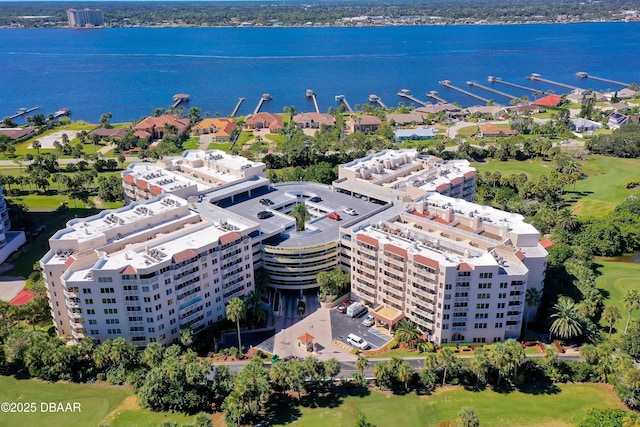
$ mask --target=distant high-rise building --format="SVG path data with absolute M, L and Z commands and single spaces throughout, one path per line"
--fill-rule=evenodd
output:
M 91 9 L 87 8 L 80 10 L 72 8 L 67 10 L 67 14 L 70 27 L 84 27 L 88 25 L 93 26 L 100 26 L 104 25 L 104 21 L 103 12 L 99 9 Z
M 9 216 L 8 208 L 5 200 L 3 194 L 2 186 L 0 186 L 0 263 L 2 263 L 14 252 L 26 243 L 25 233 L 22 231 L 10 231 L 11 223 Z

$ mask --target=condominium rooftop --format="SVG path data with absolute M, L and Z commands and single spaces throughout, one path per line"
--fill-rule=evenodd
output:
M 371 189 L 376 186 L 395 191 L 409 196 L 413 199 L 428 192 L 443 191 L 453 185 L 459 184 L 466 180 L 474 179 L 476 171 L 467 160 L 452 160 L 446 161 L 434 156 L 419 156 L 416 149 L 403 149 L 401 150 L 387 150 L 350 162 L 339 167 L 339 178 L 336 182 L 338 186 L 355 190 L 367 188 Z

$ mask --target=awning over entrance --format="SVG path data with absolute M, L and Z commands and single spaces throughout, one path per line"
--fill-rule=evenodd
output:
M 396 309 L 383 306 L 381 306 L 376 309 L 368 312 L 376 319 L 388 325 L 389 327 L 389 332 L 391 333 L 392 328 L 401 320 L 405 317 L 404 313 Z

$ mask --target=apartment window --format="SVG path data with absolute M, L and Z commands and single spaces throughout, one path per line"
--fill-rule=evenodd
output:
M 492 278 L 492 273 L 480 273 L 480 276 L 479 276 L 481 279 L 486 278 Z
M 504 309 L 505 307 L 505 303 L 498 303 L 497 306 L 498 309 Z
M 164 283 L 166 284 L 164 285 L 167 285 L 171 283 L 171 279 L 170 278 L 166 278 Z
M 479 303 L 477 304 L 476 305 L 476 309 L 489 309 L 489 303 Z
M 496 322 L 495 324 L 495 328 L 501 328 L 503 327 L 503 323 L 501 322 Z
M 503 282 L 501 283 L 500 284 L 500 289 L 506 289 L 508 287 L 508 283 L 507 282 Z
M 171 295 L 173 291 L 173 289 L 167 289 L 166 291 L 166 295 Z
M 146 317 L 146 322 L 149 323 L 153 323 L 153 319 L 152 317 L 148 317 L 147 319 Z
M 501 319 L 504 318 L 504 314 L 503 312 L 501 313 L 496 313 L 496 317 L 497 319 Z
M 117 314 L 118 312 L 119 311 L 115 308 L 107 308 L 109 309 L 104 309 L 104 314 Z
M 89 288 L 83 288 L 82 291 L 85 294 L 91 294 L 91 289 Z
M 99 332 L 97 329 L 91 329 L 90 332 L 92 335 L 96 335 L 100 333 Z
M 473 342 L 476 343 L 484 343 L 486 342 L 486 338 L 482 337 L 477 337 L 479 338 L 473 338 Z
M 90 305 L 93 304 L 93 299 L 85 299 L 85 303 L 86 305 Z
M 109 325 L 110 324 L 119 324 L 119 319 L 117 318 L 113 318 L 111 319 L 107 319 L 106 318 L 105 323 Z
M 148 327 L 148 332 L 151 333 L 155 333 L 155 328 L 151 327 L 149 329 Z
M 114 304 L 116 303 L 116 299 L 114 298 L 103 298 L 102 301 L 103 304 Z
M 93 309 L 87 309 L 87 314 L 91 315 L 95 315 L 95 310 Z
M 97 320 L 95 319 L 89 319 L 88 323 L 90 324 L 88 325 L 95 325 L 97 324 Z
M 157 315 L 156 320 L 159 321 L 163 319 L 163 315 L 162 314 L 158 314 L 160 315 Z
M 499 293 L 498 296 L 499 299 L 505 299 L 507 295 L 506 293 Z
M 478 288 L 481 289 L 491 289 L 491 283 L 479 283 Z
M 449 325 L 450 324 L 446 323 L 442 325 L 442 329 L 445 330 L 449 329 Z
M 114 288 L 100 288 L 101 293 L 115 293 Z
M 101 283 L 109 283 L 113 282 L 113 278 L 109 276 L 110 277 L 98 277 L 98 282 Z
M 444 314 L 442 318 L 444 319 L 442 320 L 449 320 L 450 316 L 449 314 Z
M 148 313 L 152 313 L 153 311 L 151 307 L 145 307 L 145 312 Z
M 477 299 L 488 299 L 492 296 L 488 293 L 481 293 L 477 294 Z
M 488 313 L 476 313 L 475 316 L 476 319 L 487 319 L 488 317 Z
M 151 301 L 150 297 L 144 297 L 143 300 L 146 303 L 150 303 Z
M 487 323 L 475 323 L 474 326 L 475 329 L 486 329 L 487 327 Z
M 119 329 L 107 329 L 107 333 L 111 335 L 114 335 L 121 334 L 121 329 L 117 328 Z
M 450 308 L 450 304 L 444 304 L 444 310 L 450 310 L 451 306 Z
M 451 290 L 452 288 L 452 284 L 446 284 L 445 287 L 446 290 Z

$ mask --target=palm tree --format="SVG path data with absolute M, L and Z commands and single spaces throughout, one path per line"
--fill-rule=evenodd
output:
M 369 363 L 367 358 L 366 357 L 362 355 L 358 355 L 358 357 L 356 361 L 356 369 L 360 370 L 361 375 L 364 375 L 364 370 L 368 367 Z
M 604 309 L 602 315 L 603 320 L 609 325 L 609 330 L 608 335 L 611 336 L 612 331 L 614 323 L 621 318 L 621 314 L 619 309 L 615 306 L 608 305 Z
M 625 328 L 624 334 L 628 333 L 627 332 L 632 312 L 640 307 L 640 293 L 636 290 L 629 290 L 623 298 L 624 306 L 628 313 L 628 317 Z
M 298 203 L 291 209 L 291 215 L 295 217 L 297 226 L 296 227 L 297 231 L 303 231 L 305 228 L 305 222 L 309 217 L 308 211 L 307 211 L 305 203 Z
M 238 348 L 241 352 L 242 350 L 240 330 L 240 320 L 244 318 L 245 314 L 245 305 L 243 300 L 236 297 L 229 301 L 227 306 L 226 313 L 227 317 L 232 321 L 236 322 L 237 328 Z
M 475 349 L 474 353 L 472 358 L 467 361 L 467 365 L 469 369 L 474 375 L 476 378 L 476 388 L 478 388 L 480 383 L 485 384 L 487 380 L 487 376 L 490 365 L 491 364 L 486 350 L 482 347 L 480 347 Z
M 492 349 L 490 353 L 490 359 L 491 363 L 498 373 L 496 387 L 499 387 L 500 383 L 502 377 L 507 375 L 510 371 L 511 367 L 511 363 L 510 356 L 508 349 L 503 342 L 499 342 L 492 345 Z
M 479 427 L 480 423 L 479 418 L 477 413 L 474 408 L 468 407 L 463 407 L 458 414 L 457 421 L 455 425 L 461 427 Z
M 526 290 L 525 301 L 525 309 L 526 311 L 524 321 L 524 328 L 523 333 L 526 332 L 527 327 L 528 313 L 527 309 L 531 307 L 536 307 L 540 303 L 541 297 L 539 290 L 535 288 L 530 288 Z
M 32 148 L 36 150 L 38 154 L 40 153 L 41 143 L 37 140 L 36 140 L 32 142 Z
M 395 336 L 397 342 L 407 344 L 410 348 L 414 348 L 417 341 L 420 340 L 421 334 L 418 328 L 414 323 L 407 319 L 402 319 L 398 324 L 396 329 Z
M 553 314 L 551 314 L 550 319 L 553 319 L 550 329 L 550 340 L 551 340 L 552 333 L 562 338 L 570 338 L 581 335 L 583 332 L 582 320 L 579 311 L 579 306 L 571 298 L 562 296 L 552 308 Z
M 443 370 L 443 380 L 442 385 L 444 386 L 446 382 L 446 378 L 448 370 L 454 368 L 457 363 L 457 359 L 451 347 L 442 347 L 436 355 L 436 360 L 437 366 Z

